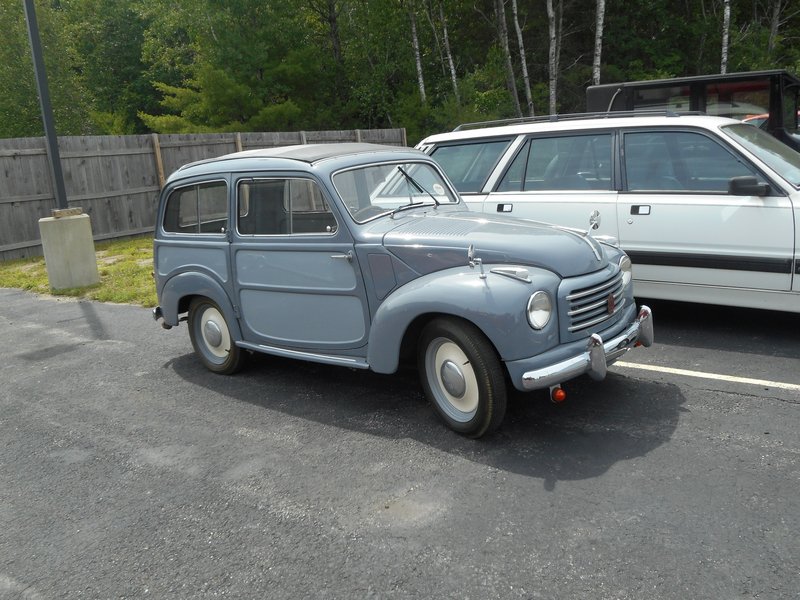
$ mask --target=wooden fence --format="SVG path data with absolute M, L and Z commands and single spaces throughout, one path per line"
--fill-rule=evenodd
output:
M 254 133 L 60 137 L 58 141 L 69 207 L 81 207 L 90 217 L 95 241 L 153 232 L 158 194 L 165 178 L 183 164 L 247 149 L 284 146 L 303 143 L 366 142 L 406 146 L 405 129 L 302 132 L 266 132 Z M 51 211 L 56 208 L 44 138 L 0 139 L 0 261 L 43 254 L 37 225 L 40 218 L 51 216 Z

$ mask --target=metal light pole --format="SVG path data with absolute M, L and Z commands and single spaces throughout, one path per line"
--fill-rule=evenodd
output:
M 23 0 L 45 134 L 45 138 L 56 208 L 52 212 L 52 216 L 39 219 L 40 234 L 50 286 L 55 290 L 83 287 L 97 283 L 99 279 L 90 220 L 80 207 L 68 208 L 62 169 L 38 27 L 33 0 Z
M 39 32 L 33 0 L 23 0 L 24 7 L 38 91 L 46 141 L 46 146 L 57 209 L 67 209 L 68 207 L 54 121 L 41 45 Z

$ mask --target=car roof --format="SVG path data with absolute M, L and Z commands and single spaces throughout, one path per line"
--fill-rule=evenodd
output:
M 427 158 L 423 153 L 407 147 L 365 143 L 332 143 L 328 144 L 308 144 L 256 149 L 238 152 L 185 164 L 169 176 L 169 181 L 200 175 L 229 171 L 258 170 L 266 167 L 291 169 L 297 168 L 298 164 L 315 165 L 329 160 L 338 163 L 344 159 L 356 157 L 355 163 L 364 163 L 382 156 L 386 158 L 412 159 Z
M 651 127 L 662 126 L 678 127 L 683 126 L 713 129 L 728 124 L 740 123 L 740 121 L 723 117 L 693 114 L 691 115 L 675 113 L 655 116 L 642 112 L 634 114 L 608 112 L 602 117 L 588 117 L 580 115 L 568 115 L 561 119 L 556 115 L 541 118 L 534 121 L 504 125 L 487 123 L 483 127 L 459 129 L 451 132 L 431 135 L 421 141 L 420 145 L 493 137 L 512 137 L 524 134 L 537 133 L 554 133 L 584 130 L 635 127 Z

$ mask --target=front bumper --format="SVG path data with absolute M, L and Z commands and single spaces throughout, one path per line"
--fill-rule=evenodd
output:
M 599 334 L 592 334 L 589 339 L 585 351 L 576 356 L 545 367 L 524 372 L 522 376 L 522 389 L 529 390 L 548 388 L 578 376 L 586 374 L 598 381 L 606 377 L 607 367 L 632 348 L 639 345 L 648 347 L 652 344 L 654 335 L 652 313 L 649 307 L 642 305 L 633 323 L 609 341 L 605 343 Z

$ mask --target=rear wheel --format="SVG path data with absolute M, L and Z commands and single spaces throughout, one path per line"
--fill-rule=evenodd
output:
M 197 298 L 191 302 L 188 318 L 188 322 L 190 337 L 194 350 L 206 368 L 216 373 L 223 374 L 233 374 L 242 368 L 246 355 L 233 341 L 224 315 L 218 305 L 210 299 L 204 298 Z
M 441 417 L 451 429 L 471 437 L 479 437 L 495 429 L 503 420 L 506 408 L 506 388 L 503 368 L 492 345 L 483 333 L 470 323 L 450 318 L 442 318 L 433 321 L 424 328 L 420 339 L 418 363 L 422 384 L 427 396 Z

